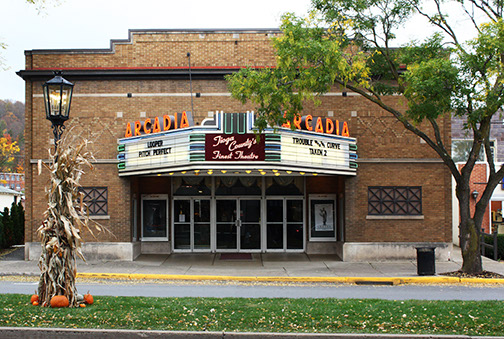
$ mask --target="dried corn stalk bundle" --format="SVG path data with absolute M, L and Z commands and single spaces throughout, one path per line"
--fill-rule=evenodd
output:
M 77 307 L 77 292 L 75 284 L 76 272 L 76 257 L 78 256 L 84 260 L 81 250 L 81 231 L 85 228 L 93 234 L 93 229 L 99 231 L 106 230 L 96 223 L 91 224 L 86 207 L 82 200 L 82 193 L 79 192 L 80 180 L 85 168 L 93 169 L 91 162 L 94 158 L 88 147 L 89 142 L 85 140 L 78 140 L 68 132 L 65 137 L 59 141 L 57 150 L 55 154 L 50 154 L 50 165 L 44 165 L 50 172 L 50 181 L 46 191 L 48 202 L 48 207 L 44 214 L 44 221 L 37 231 L 41 237 L 42 251 L 39 261 L 39 266 L 41 273 L 38 289 L 40 304 L 49 307 L 51 298 L 56 295 L 65 295 L 68 299 L 71 307 Z M 39 162 L 39 175 L 43 164 Z

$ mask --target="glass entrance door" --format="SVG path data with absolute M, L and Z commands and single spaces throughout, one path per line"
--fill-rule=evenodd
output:
M 257 199 L 240 199 L 238 202 L 240 207 L 239 238 L 240 248 L 244 250 L 261 250 L 261 200 Z
M 261 200 L 249 198 L 238 199 L 216 199 L 216 246 L 217 250 L 232 250 L 236 251 L 245 250 L 261 250 L 261 224 L 260 220 L 261 214 Z
M 272 198 L 267 200 L 266 209 L 267 220 L 266 225 L 266 250 L 271 251 L 302 250 L 304 247 L 303 215 L 303 199 L 279 198 Z
M 237 201 L 233 199 L 231 200 L 225 199 L 227 200 L 216 200 L 216 246 L 217 250 L 238 250 L 237 233 L 238 224 L 237 217 Z
M 174 218 L 173 222 L 174 226 L 173 237 L 175 250 L 206 251 L 210 250 L 211 229 L 210 224 L 210 199 L 204 199 L 188 198 L 190 199 L 174 199 Z

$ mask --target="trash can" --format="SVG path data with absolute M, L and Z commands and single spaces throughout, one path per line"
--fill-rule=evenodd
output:
M 435 247 L 417 247 L 417 271 L 418 275 L 435 275 Z

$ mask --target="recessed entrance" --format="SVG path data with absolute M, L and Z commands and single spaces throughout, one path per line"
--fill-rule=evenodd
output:
M 229 253 L 280 252 L 304 252 L 306 231 L 304 225 L 305 216 L 303 190 L 303 178 L 280 178 L 245 176 L 218 176 L 214 177 L 202 176 L 173 178 L 173 194 L 171 220 L 172 224 L 172 251 L 177 252 L 214 252 Z

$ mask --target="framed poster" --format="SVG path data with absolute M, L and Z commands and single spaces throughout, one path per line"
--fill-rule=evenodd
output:
M 142 241 L 150 241 L 148 240 L 157 241 L 168 240 L 168 195 L 142 195 L 141 199 L 142 199 L 141 209 L 142 217 L 141 216 L 142 224 Z
M 336 241 L 336 195 L 310 195 L 309 199 L 310 215 L 310 241 Z

